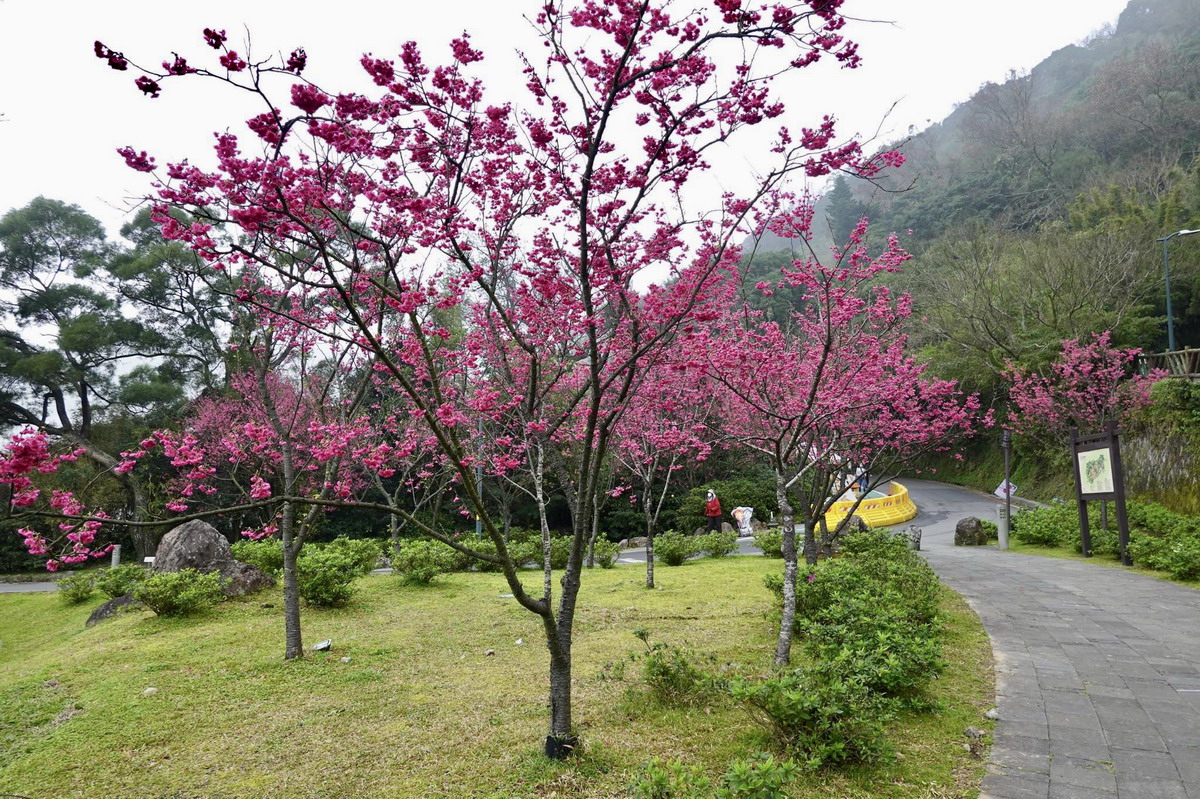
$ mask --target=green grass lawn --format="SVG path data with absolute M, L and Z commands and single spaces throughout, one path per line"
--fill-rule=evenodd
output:
M 281 600 L 277 590 L 222 605 L 206 616 L 182 620 L 159 619 L 147 611 L 121 615 L 88 630 L 82 625 L 96 602 L 69 608 L 53 593 L 0 595 L 0 792 L 37 797 L 620 797 L 648 758 L 681 759 L 720 777 L 731 761 L 770 747 L 769 739 L 740 708 L 727 703 L 685 710 L 654 705 L 632 663 L 623 680 L 603 679 L 604 666 L 642 647 L 631 631 L 648 627 L 653 638 L 714 656 L 730 670 L 754 675 L 769 671 L 774 638 L 763 575 L 781 568 L 778 560 L 746 557 L 688 562 L 684 567 L 657 569 L 661 589 L 647 592 L 640 566 L 587 572 L 578 613 L 574 671 L 575 719 L 585 752 L 566 763 L 548 762 L 540 753 L 547 725 L 547 654 L 538 621 L 511 600 L 499 575 L 450 574 L 428 589 L 402 587 L 392 576 L 363 577 L 357 599 L 345 609 L 304 611 L 305 643 L 332 638 L 334 651 L 284 663 Z M 992 703 L 991 650 L 978 619 L 954 593 L 944 591 L 948 670 L 935 685 L 938 712 L 900 718 L 889 728 L 900 757 L 889 766 L 804 775 L 792 788 L 793 795 L 821 797 L 955 797 L 976 795 L 983 764 L 962 749 L 964 726 L 984 726 L 980 716 Z

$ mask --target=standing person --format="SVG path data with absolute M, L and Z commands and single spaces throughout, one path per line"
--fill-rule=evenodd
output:
M 707 519 L 707 527 L 705 532 L 719 532 L 721 527 L 721 522 L 722 510 L 720 502 L 714 491 L 710 490 L 706 492 L 706 500 L 704 514 Z

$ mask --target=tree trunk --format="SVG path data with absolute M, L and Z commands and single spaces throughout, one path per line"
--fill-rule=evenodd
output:
M 803 550 L 806 564 L 810 566 L 816 566 L 818 559 L 818 548 L 816 538 L 815 529 L 823 517 L 809 518 L 805 526 Z
M 144 489 L 140 481 L 131 473 L 120 474 L 111 472 L 118 480 L 126 494 L 126 505 L 130 521 L 141 521 L 145 516 L 147 502 Z M 156 528 L 132 527 L 130 533 L 136 553 L 138 563 L 144 562 L 145 558 L 155 556 L 158 542 L 161 536 Z M 85 449 L 87 457 L 103 469 L 111 470 L 120 463 L 116 458 L 106 452 L 95 447 L 85 439 L 76 436 L 64 437 Z
M 285 659 L 290 660 L 302 657 L 303 651 L 300 617 L 300 600 L 298 587 L 297 561 L 299 548 L 295 545 L 293 533 L 295 508 L 289 502 L 284 508 L 281 523 L 281 544 L 283 556 L 283 584 L 285 627 Z
M 569 757 L 577 745 L 577 739 L 572 732 L 572 700 L 570 639 L 565 642 L 560 634 L 558 641 L 560 651 L 552 654 L 550 664 L 550 725 L 546 745 L 546 753 L 549 758 L 560 760 Z
M 653 521 L 647 509 L 646 520 L 646 536 L 647 540 L 646 549 L 646 588 L 651 589 L 655 588 L 654 579 L 654 538 Z
M 551 709 L 549 735 L 546 742 L 546 755 L 554 759 L 564 759 L 573 753 L 577 745 L 577 739 L 572 730 L 572 689 L 571 682 L 573 623 L 579 589 L 581 584 L 580 575 L 582 569 L 584 545 L 589 532 L 575 527 L 571 554 L 561 581 L 562 591 L 553 633 L 549 640 L 551 651 L 550 676 L 550 705 Z
M 138 562 L 144 562 L 145 558 L 155 556 L 160 536 L 156 528 L 132 527 L 131 534 Z M 133 521 L 141 521 L 145 515 L 146 503 L 145 493 L 139 480 L 127 474 L 124 481 L 130 497 L 130 516 Z
M 777 502 L 781 516 L 782 552 L 784 563 L 783 596 L 783 607 L 775 659 L 777 666 L 789 663 L 796 609 L 796 591 L 798 568 L 795 540 L 794 511 L 788 500 L 785 481 L 782 472 L 777 471 L 776 477 L 777 491 Z M 809 534 L 806 528 L 806 548 Z

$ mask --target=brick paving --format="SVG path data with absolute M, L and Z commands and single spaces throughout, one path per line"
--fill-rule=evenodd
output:
M 1017 554 L 994 548 L 953 547 L 953 525 L 966 514 L 994 520 L 997 503 L 985 496 L 941 484 L 906 480 L 922 513 L 914 522 L 924 528 L 923 548 L 929 562 L 947 584 L 961 593 L 979 614 L 991 639 L 996 662 L 998 720 L 981 796 L 990 799 L 1200 799 L 1200 591 L 1093 564 Z

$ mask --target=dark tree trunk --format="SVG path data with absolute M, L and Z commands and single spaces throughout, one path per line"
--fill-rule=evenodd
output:
M 284 508 L 281 523 L 281 544 L 283 556 L 283 583 L 285 630 L 285 660 L 301 658 L 303 654 L 300 614 L 300 600 L 298 587 L 297 561 L 299 548 L 293 537 L 295 509 L 289 502 Z
M 776 473 L 777 501 L 781 517 L 782 553 L 784 562 L 783 603 L 782 615 L 775 657 L 775 663 L 779 665 L 789 664 L 796 610 L 796 592 L 798 568 L 795 535 L 794 512 L 787 495 L 785 480 L 781 471 Z M 808 535 L 806 528 L 806 548 Z
M 655 588 L 654 577 L 654 524 L 649 512 L 647 510 L 646 521 L 646 536 L 647 540 L 646 549 L 646 588 L 651 589 Z

